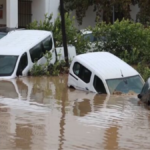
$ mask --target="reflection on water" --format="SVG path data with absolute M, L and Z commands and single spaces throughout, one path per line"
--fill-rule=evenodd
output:
M 27 78 L 14 79 L 9 81 L 1 81 L 0 84 L 0 150 L 48 150 L 52 149 L 61 150 L 123 150 L 146 150 L 150 149 L 150 111 L 143 105 L 139 106 L 137 102 L 138 102 L 136 95 L 128 96 L 117 96 L 97 95 L 93 93 L 88 93 L 81 91 L 69 89 L 67 87 L 67 79 L 66 75 L 61 77 L 53 77 L 49 78 L 45 77 L 35 78 L 31 77 Z

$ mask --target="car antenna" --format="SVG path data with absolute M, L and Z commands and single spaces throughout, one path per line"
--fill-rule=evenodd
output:
M 124 77 L 121 69 L 120 70 L 122 78 L 123 77 Z

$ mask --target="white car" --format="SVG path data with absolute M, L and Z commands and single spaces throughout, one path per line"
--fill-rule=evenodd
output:
M 116 92 L 127 93 L 131 91 L 135 93 L 140 93 L 141 90 L 144 84 L 144 81 L 139 73 L 133 68 L 119 58 L 112 54 L 108 52 L 90 52 L 92 53 L 88 53 L 75 56 L 71 64 L 69 72 L 68 85 L 68 87 L 72 87 L 76 89 L 99 93 L 102 94 L 115 94 Z
M 35 62 L 37 62 L 37 64 L 44 64 L 48 61 L 47 60 L 44 55 L 48 51 L 52 54 L 52 58 L 50 62 L 48 63 L 53 64 L 56 62 L 56 52 L 60 54 L 63 54 L 63 49 L 58 47 L 55 51 L 53 36 L 52 32 L 48 31 L 38 30 L 16 30 L 10 32 L 0 40 L 0 79 L 7 79 L 14 78 L 18 76 L 27 76 L 29 72 L 32 68 Z M 71 47 L 71 51 L 68 51 L 70 57 L 68 58 L 70 59 L 74 57 L 76 55 L 75 48 Z M 64 59 L 64 56 L 62 56 L 61 59 Z

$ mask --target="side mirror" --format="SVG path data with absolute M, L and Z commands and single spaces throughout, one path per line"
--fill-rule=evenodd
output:
M 136 96 L 140 99 L 143 97 L 141 96 L 143 95 L 139 94 Z

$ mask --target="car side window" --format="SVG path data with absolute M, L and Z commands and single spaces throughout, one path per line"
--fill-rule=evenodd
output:
M 104 85 L 101 79 L 95 75 L 94 78 L 93 87 L 94 85 L 95 90 L 99 93 L 101 93 L 106 94 L 106 90 Z
M 85 67 L 79 63 L 77 62 L 76 61 L 73 67 L 73 71 L 76 76 L 77 76 L 86 83 L 89 83 L 90 82 L 91 74 L 92 74 L 91 71 L 90 71 Z
M 22 71 L 27 67 L 28 63 L 27 53 L 25 52 L 21 57 L 19 63 L 17 72 L 17 76 L 20 75 L 22 75 Z
M 45 55 L 46 51 L 50 51 L 52 48 L 53 43 L 52 38 L 50 35 L 49 37 L 45 39 L 42 43 L 43 48 L 43 52 Z
M 30 50 L 30 54 L 32 62 L 34 62 L 38 60 L 42 57 L 43 57 L 43 51 L 42 44 L 40 43 L 38 44 Z

